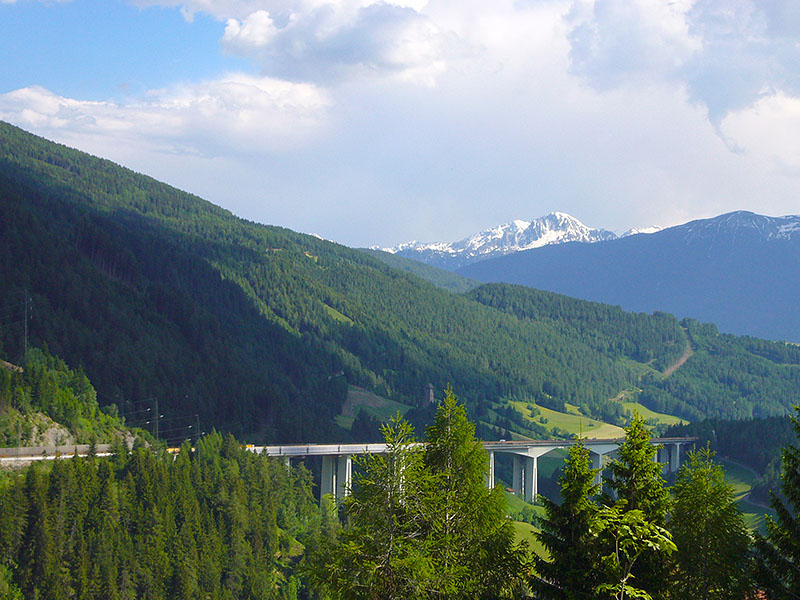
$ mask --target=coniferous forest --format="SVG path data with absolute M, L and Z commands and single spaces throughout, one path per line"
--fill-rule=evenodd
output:
M 175 455 L 141 446 L 130 451 L 119 442 L 111 458 L 74 458 L 35 465 L 0 477 L 0 592 L 3 598 L 214 599 L 318 598 L 323 599 L 477 598 L 642 599 L 793 598 L 800 589 L 795 567 L 800 556 L 800 539 L 796 535 L 800 505 L 800 421 L 793 419 L 795 442 L 782 450 L 782 495 L 771 498 L 778 517 L 767 520 L 766 535 L 749 533 L 732 491 L 709 448 L 689 453 L 672 490 L 666 487 L 644 420 L 635 416 L 600 488 L 588 451 L 580 441 L 571 447 L 560 482 L 561 503 L 542 498 L 536 538 L 544 550 L 535 551 L 514 536 L 501 487 L 487 488 L 488 457 L 474 437 L 475 427 L 448 389 L 420 446 L 409 423 L 399 418 L 383 428 L 388 454 L 363 456 L 350 493 L 338 513 L 325 498 L 318 509 L 308 470 L 247 452 L 233 437 L 212 433 Z
M 193 450 L 187 443 L 176 456 L 141 447 L 129 454 L 120 443 L 112 459 L 93 458 L 60 460 L 46 466 L 35 465 L 18 474 L 4 475 L 0 487 L 0 551 L 6 572 L 6 585 L 19 589 L 19 598 L 64 599 L 79 598 L 104 600 L 220 598 L 296 598 L 300 585 L 294 565 L 304 547 L 312 549 L 325 525 L 312 494 L 310 473 L 301 466 L 288 471 L 283 464 L 245 452 L 233 438 L 214 433 L 201 438 Z

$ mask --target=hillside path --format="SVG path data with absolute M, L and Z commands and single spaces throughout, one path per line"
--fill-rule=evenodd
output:
M 690 341 L 687 335 L 686 343 L 686 347 L 683 354 L 671 365 L 663 372 L 665 378 L 670 376 L 688 360 L 692 356 L 693 352 Z

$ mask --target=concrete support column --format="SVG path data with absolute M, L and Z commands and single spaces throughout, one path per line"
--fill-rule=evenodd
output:
M 670 472 L 676 472 L 680 467 L 680 444 L 675 443 L 668 446 L 669 456 L 669 468 Z
M 489 466 L 487 478 L 487 488 L 492 489 L 495 484 L 495 454 L 492 450 L 488 452 L 489 458 Z
M 326 455 L 322 457 L 322 470 L 320 488 L 320 502 L 322 505 L 322 500 L 325 495 L 331 495 L 335 496 L 336 490 L 336 470 L 335 468 L 336 456 Z
M 524 483 L 523 481 L 524 490 L 523 499 L 529 503 L 533 503 L 538 492 L 538 461 L 536 457 L 524 457 Z
M 512 484 L 514 492 L 517 496 L 521 496 L 523 492 L 524 470 L 523 457 L 515 454 L 513 456 L 513 464 L 512 468 L 513 478 Z
M 602 485 L 602 458 L 603 454 L 594 452 L 590 450 L 590 454 L 592 462 L 591 466 L 596 472 L 594 480 L 594 485 Z
M 352 479 L 352 459 L 350 455 L 342 455 L 337 457 L 336 490 L 336 499 L 337 503 L 342 501 L 350 492 Z
M 290 472 L 291 470 L 291 460 L 289 456 L 285 456 L 284 461 L 287 472 Z

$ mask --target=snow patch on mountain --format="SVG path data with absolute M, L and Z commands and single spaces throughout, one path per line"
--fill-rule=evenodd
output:
M 621 238 L 628 237 L 633 235 L 646 234 L 651 234 L 656 233 L 662 230 L 663 228 L 659 226 L 651 226 L 647 227 L 637 228 L 632 228 L 626 231 L 619 236 Z
M 554 212 L 531 221 L 516 220 L 484 230 L 455 242 L 435 242 L 431 243 L 407 242 L 391 248 L 383 248 L 384 251 L 410 258 L 448 269 L 454 269 L 477 261 L 552 244 L 571 242 L 592 242 L 616 239 L 616 234 L 607 230 L 588 227 L 577 219 L 565 213 Z

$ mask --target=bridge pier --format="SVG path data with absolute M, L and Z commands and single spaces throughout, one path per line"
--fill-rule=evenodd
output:
M 352 480 L 352 457 L 349 455 L 339 455 L 337 462 L 337 476 L 336 499 L 337 503 L 340 502 L 350 493 Z
M 604 468 L 603 457 L 614 452 L 618 449 L 619 443 L 589 444 L 592 440 L 587 440 L 586 446 L 589 451 L 592 462 L 591 468 L 596 470 L 594 481 L 594 484 L 602 486 L 602 473 Z
M 513 455 L 512 478 L 512 485 L 515 494 L 521 497 L 525 501 L 529 503 L 533 503 L 538 495 L 538 458 L 556 448 L 552 447 L 532 447 L 524 450 L 515 449 L 511 448 L 504 451 Z M 502 452 L 504 450 L 494 450 Z
M 332 496 L 336 503 L 341 502 L 350 491 L 352 479 L 352 456 L 348 454 L 336 455 L 338 454 L 322 455 L 322 468 L 320 490 L 320 502 L 322 503 L 323 496 L 328 495 Z
M 676 472 L 680 467 L 680 443 L 672 443 L 665 446 L 668 452 L 668 456 L 669 472 Z

